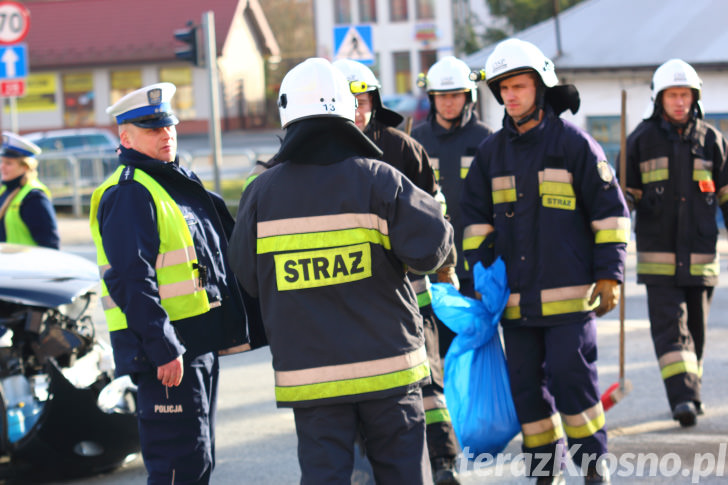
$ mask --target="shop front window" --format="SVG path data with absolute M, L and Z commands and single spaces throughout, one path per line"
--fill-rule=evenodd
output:
M 192 74 L 192 69 L 188 67 L 176 67 L 172 68 L 160 68 L 159 75 L 160 82 L 169 82 L 174 83 L 177 89 L 172 99 L 172 109 L 180 120 L 185 120 L 194 119 L 196 116 L 193 91 Z
M 93 76 L 91 72 L 84 72 L 82 73 L 67 73 L 62 76 L 63 101 L 64 109 L 64 126 L 69 127 L 75 127 L 92 126 L 95 124 L 94 103 Z

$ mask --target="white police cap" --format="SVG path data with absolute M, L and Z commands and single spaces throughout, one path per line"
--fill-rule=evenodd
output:
M 2 136 L 2 150 L 1 157 L 16 158 L 33 157 L 40 154 L 42 152 L 41 148 L 34 143 L 14 133 L 7 131 L 3 131 Z
M 131 123 L 142 128 L 156 128 L 176 125 L 179 121 L 172 110 L 170 101 L 176 90 L 176 86 L 168 82 L 163 82 L 150 85 L 129 93 L 121 98 L 113 105 L 107 108 L 106 112 L 115 117 L 117 124 Z

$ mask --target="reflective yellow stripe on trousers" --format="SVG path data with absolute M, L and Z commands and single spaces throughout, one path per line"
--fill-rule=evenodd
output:
M 425 408 L 426 425 L 434 424 L 442 422 L 451 422 L 451 418 L 447 408 L 444 396 L 440 395 L 428 396 L 423 398 L 424 410 Z
M 292 371 L 275 371 L 275 393 L 277 402 L 299 402 L 362 394 L 407 386 L 426 378 L 431 374 L 425 347 L 421 348 L 403 355 L 363 362 L 319 367 Z
M 548 418 L 532 422 L 524 423 L 521 426 L 523 437 L 523 442 L 526 447 L 531 448 L 535 448 L 556 442 L 563 437 L 563 431 L 561 423 L 561 418 L 559 414 L 554 414 Z
M 659 357 L 659 363 L 663 380 L 667 379 L 674 376 L 685 373 L 689 373 L 702 376 L 702 367 L 698 364 L 696 353 L 688 351 L 671 351 Z
M 605 416 L 601 402 L 598 403 L 579 414 L 573 415 L 562 414 L 563 426 L 567 436 L 571 438 L 583 438 L 591 436 L 604 427 L 605 421 Z

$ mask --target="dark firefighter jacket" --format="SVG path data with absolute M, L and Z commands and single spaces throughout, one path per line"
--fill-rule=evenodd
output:
M 463 227 L 459 201 L 461 197 L 463 182 L 467 174 L 474 156 L 480 143 L 491 134 L 491 130 L 475 116 L 471 115 L 465 125 L 451 130 L 446 130 L 435 121 L 434 116 L 429 117 L 427 121 L 415 127 L 412 136 L 423 145 L 435 170 L 436 179 L 448 203 L 447 212 L 455 231 L 455 243 L 458 251 L 462 250 Z M 459 258 L 456 268 L 459 279 L 469 277 L 469 272 L 465 269 L 466 263 L 466 258 Z
M 439 190 L 428 155 L 421 144 L 402 131 L 387 125 L 376 119 L 372 119 L 363 132 L 383 153 L 379 159 L 393 166 L 405 175 L 414 185 L 433 196 L 435 196 Z M 430 305 L 432 300 L 429 277 L 410 273 L 408 276 L 417 296 L 417 300 L 421 310 L 429 314 L 433 312 Z
M 504 325 L 548 326 L 582 322 L 594 316 L 588 303 L 592 285 L 598 279 L 622 280 L 629 230 L 628 211 L 623 197 L 601 147 L 583 131 L 554 115 L 548 106 L 540 124 L 523 134 L 518 134 L 511 118 L 506 115 L 503 128 L 488 138 L 479 148 L 464 185 L 462 207 L 465 230 L 464 242 L 465 254 L 471 264 L 481 261 L 486 266 L 499 254 L 505 261 L 511 294 L 502 320 Z
M 691 120 L 681 134 L 674 125 L 658 115 L 640 123 L 627 140 L 627 191 L 635 199 L 638 281 L 647 284 L 685 286 L 716 286 L 718 277 L 719 264 L 716 248 L 718 233 L 716 213 L 718 205 L 728 216 L 728 171 L 726 142 L 719 132 L 701 119 Z
M 433 196 L 437 193 L 438 187 L 428 154 L 421 144 L 405 133 L 395 128 L 386 125 L 376 119 L 372 119 L 363 132 L 383 153 L 380 159 L 393 166 L 401 172 L 416 186 Z
M 176 202 L 188 225 L 200 268 L 200 283 L 205 288 L 212 310 L 200 315 L 171 322 L 160 301 L 155 269 L 160 242 L 155 205 L 148 190 L 130 177 L 123 177 L 119 183 L 107 189 L 100 200 L 97 217 L 104 249 L 110 265 L 103 277 L 111 297 L 125 315 L 128 328 L 110 332 L 117 374 L 151 371 L 183 354 L 188 358 L 207 352 L 245 344 L 248 340 L 245 309 L 239 287 L 224 257 L 227 246 L 227 235 L 232 231 L 233 219 L 220 197 L 205 190 L 197 176 L 175 162 L 169 163 L 151 159 L 136 151 L 121 147 L 120 164 L 142 171 L 155 179 Z
M 243 192 L 229 251 L 232 268 L 249 294 L 259 298 L 266 334 L 272 352 L 276 383 L 276 399 L 279 406 L 305 407 L 336 402 L 353 402 L 402 393 L 429 381 L 429 366 L 424 345 L 423 330 L 414 292 L 406 277 L 406 266 L 423 272 L 439 268 L 452 246 L 452 231 L 435 199 L 409 182 L 400 172 L 374 158 L 382 154 L 351 122 L 342 119 L 312 118 L 290 124 L 277 159 L 283 161 L 260 174 Z

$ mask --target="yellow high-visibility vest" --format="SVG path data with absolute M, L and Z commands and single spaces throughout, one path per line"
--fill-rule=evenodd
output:
M 133 180 L 144 186 L 152 196 L 156 209 L 160 246 L 155 266 L 161 304 L 172 321 L 183 319 L 209 312 L 210 306 L 206 291 L 200 286 L 196 252 L 188 226 L 178 206 L 164 188 L 149 175 L 138 168 L 134 170 Z M 104 273 L 111 267 L 104 250 L 97 218 L 99 203 L 105 191 L 118 183 L 124 170 L 133 170 L 129 167 L 122 165 L 92 194 L 90 210 L 90 226 L 97 252 L 97 260 L 102 280 L 102 302 L 109 331 L 115 331 L 127 328 L 126 317 L 118 306 L 111 298 L 103 278 Z
M 26 183 L 15 196 L 9 205 L 6 213 L 4 219 L 6 238 L 6 242 L 34 246 L 38 245 L 32 236 L 29 229 L 21 217 L 20 212 L 20 208 L 23 201 L 30 191 L 34 189 L 42 190 L 50 200 L 51 194 L 48 188 L 38 180 L 34 178 Z M 6 191 L 6 186 L 0 187 L 0 196 Z

